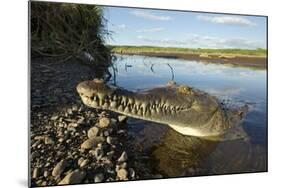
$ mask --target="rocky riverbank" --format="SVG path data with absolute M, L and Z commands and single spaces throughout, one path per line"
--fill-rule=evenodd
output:
M 76 85 L 80 82 L 87 79 L 91 79 L 92 76 L 90 67 L 84 66 L 76 62 L 59 63 L 53 59 L 48 59 L 33 59 L 31 65 L 31 111 L 30 116 L 31 120 L 30 131 L 30 166 L 31 186 L 38 186 L 87 183 L 93 183 L 128 180 L 158 178 L 163 176 L 157 174 L 153 174 L 149 164 L 150 162 L 140 148 L 131 144 L 133 136 L 129 134 L 126 124 L 127 117 L 103 111 L 88 108 L 82 104 L 75 89 Z

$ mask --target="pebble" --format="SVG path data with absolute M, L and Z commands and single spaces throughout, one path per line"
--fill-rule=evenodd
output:
M 91 138 L 89 139 L 97 137 L 99 133 L 99 128 L 97 127 L 93 127 L 89 129 L 87 133 L 88 138 Z
M 32 176 L 32 178 L 36 179 L 38 177 L 39 173 L 39 168 L 35 167 L 37 168 L 34 168 Z
M 95 156 L 97 160 L 99 160 L 104 156 L 104 152 L 102 148 L 96 148 L 96 150 L 94 152 L 94 156 Z
M 121 115 L 119 116 L 118 117 L 118 121 L 121 122 L 125 122 L 127 118 L 127 116 Z
M 69 127 L 74 127 L 74 128 L 79 126 L 79 124 L 77 123 L 72 123 L 74 122 L 68 124 Z
M 59 116 L 57 115 L 53 115 L 51 118 L 52 122 L 53 121 L 57 120 Z
M 118 141 L 117 138 L 114 138 L 110 136 L 107 136 L 106 138 L 106 142 L 111 145 L 115 145 L 117 142 Z
M 76 184 L 81 183 L 84 178 L 86 175 L 87 174 L 83 171 L 81 171 L 78 169 L 76 170 L 75 170 L 64 177 L 58 184 L 58 185 L 71 184 Z
M 104 141 L 104 138 L 102 137 L 94 137 L 96 138 L 88 139 L 81 144 L 81 148 L 84 149 L 90 149 L 96 147 L 98 144 L 99 143 Z
M 66 160 L 62 160 L 58 163 L 57 164 L 54 168 L 52 172 L 52 176 L 57 177 L 55 176 L 60 176 L 65 169 L 68 165 L 68 162 Z
M 104 180 L 104 175 L 101 173 L 97 174 L 96 174 L 94 178 L 94 182 L 97 183 L 103 182 Z
M 100 128 L 105 128 L 109 126 L 110 124 L 110 119 L 106 117 L 104 117 L 99 120 L 99 124 L 98 124 Z
M 48 172 L 50 171 L 44 171 L 43 175 L 46 179 L 48 177 L 50 173 Z
M 126 152 L 124 151 L 118 159 L 118 162 L 121 162 L 119 163 L 127 161 L 128 157 Z
M 119 180 L 127 180 L 128 178 L 127 179 L 128 173 L 129 172 L 125 169 L 121 169 L 117 171 L 117 176 Z
M 78 166 L 80 166 L 80 165 L 84 160 L 84 158 L 82 156 L 80 159 L 79 157 L 77 164 L 78 162 Z
M 55 143 L 53 139 L 48 136 L 46 136 L 44 140 L 44 143 L 47 145 L 53 145 Z
M 89 164 L 90 160 L 88 159 L 86 159 L 82 161 L 79 166 L 82 168 Z

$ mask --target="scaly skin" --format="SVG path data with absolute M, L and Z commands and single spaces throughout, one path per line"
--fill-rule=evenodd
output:
M 178 86 L 172 83 L 169 84 L 165 87 L 156 88 L 139 93 L 135 93 L 127 90 L 107 85 L 101 80 L 95 79 L 96 80 L 82 82 L 77 86 L 77 90 L 84 104 L 90 107 L 112 111 L 136 118 L 166 124 L 182 134 L 201 137 L 210 137 L 223 135 L 228 129 L 238 124 L 241 119 L 241 112 L 237 112 L 237 115 L 230 111 L 228 112 L 224 111 L 216 98 L 205 93 L 191 88 L 187 86 Z

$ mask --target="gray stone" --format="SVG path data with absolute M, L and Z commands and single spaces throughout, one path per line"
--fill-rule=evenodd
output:
M 78 163 L 78 166 L 80 166 L 80 165 L 84 160 L 84 158 L 82 157 L 80 158 L 79 159 L 77 163 Z
M 47 145 L 53 145 L 55 143 L 51 137 L 47 136 L 46 136 L 44 140 L 44 143 Z
M 89 139 L 97 137 L 99 133 L 99 128 L 97 127 L 93 127 L 89 129 L 87 133 L 88 138 L 91 138 Z
M 118 162 L 121 162 L 119 163 L 127 161 L 128 157 L 126 152 L 124 151 L 118 159 Z
M 82 161 L 79 166 L 82 168 L 89 164 L 90 160 L 88 159 L 86 159 Z
M 49 171 L 44 171 L 43 175 L 45 178 L 49 176 L 50 175 Z
M 79 123 L 77 123 L 71 122 L 73 123 L 69 123 L 68 126 L 70 127 L 74 127 L 74 128 L 79 126 Z
M 104 117 L 99 120 L 99 124 L 98 124 L 100 128 L 105 128 L 109 126 L 110 124 L 110 119 L 106 117 Z
M 101 173 L 97 174 L 96 174 L 94 178 L 94 182 L 97 183 L 103 182 L 104 180 L 104 175 Z
M 57 120 L 59 116 L 57 115 L 53 115 L 51 118 L 52 122 L 53 121 Z
M 35 167 L 32 174 L 32 178 L 35 179 L 38 177 L 39 173 L 39 168 Z
M 68 165 L 68 162 L 66 160 L 62 160 L 58 163 L 57 163 L 52 172 L 52 176 L 56 177 L 61 175 L 65 169 Z
M 77 184 L 82 182 L 86 175 L 86 173 L 85 172 L 78 169 L 75 170 L 64 177 L 58 184 L 58 185 L 73 184 Z
M 125 169 L 121 169 L 117 171 L 117 176 L 119 180 L 128 180 L 127 175 L 128 177 L 128 171 Z
M 91 149 L 97 146 L 98 144 L 99 143 L 104 141 L 104 138 L 102 137 L 94 137 L 96 138 L 88 139 L 81 144 L 81 148 L 84 149 Z

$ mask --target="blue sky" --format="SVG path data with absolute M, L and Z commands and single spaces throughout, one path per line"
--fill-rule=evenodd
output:
M 233 15 L 223 14 L 216 14 L 178 11 L 158 10 L 146 9 L 111 7 L 106 7 L 104 10 L 104 16 L 108 21 L 107 26 L 109 31 L 112 31 L 112 37 L 106 39 L 106 44 L 119 45 L 143 45 L 169 47 L 207 48 L 241 48 L 245 49 L 266 48 L 266 17 Z

